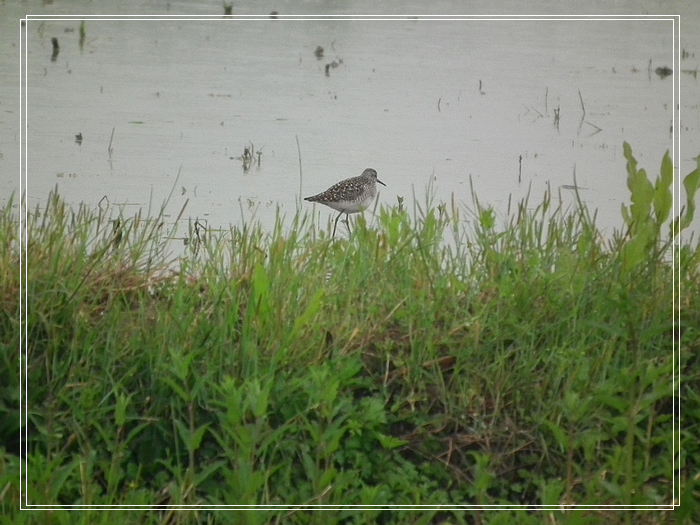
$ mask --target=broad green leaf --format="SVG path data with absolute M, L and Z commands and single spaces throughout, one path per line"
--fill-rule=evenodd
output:
M 671 212 L 673 200 L 672 199 L 671 186 L 673 182 L 673 167 L 668 150 L 663 157 L 660 172 L 660 176 L 656 181 L 653 204 L 656 217 L 657 225 L 660 226 L 667 220 Z
M 700 154 L 697 159 L 697 165 L 696 169 L 686 176 L 683 182 L 687 198 L 687 207 L 685 215 L 681 219 L 679 228 L 677 232 L 686 228 L 693 222 L 695 207 L 695 195 L 700 185 Z
M 376 436 L 382 447 L 386 450 L 393 449 L 407 444 L 410 441 L 400 439 L 395 437 L 386 435 L 381 433 L 377 433 Z
M 272 310 L 269 302 L 270 280 L 266 270 L 264 266 L 260 264 L 256 264 L 252 277 L 252 291 L 253 303 L 259 313 L 265 316 Z
M 73 475 L 73 473 L 80 465 L 85 463 L 85 461 L 74 457 L 69 463 L 58 468 L 52 472 L 48 491 L 49 501 L 54 502 L 58 500 L 59 495 L 66 487 L 68 478 Z
M 627 167 L 628 175 L 632 176 L 636 173 L 637 160 L 633 157 L 631 147 L 627 142 L 623 142 L 623 154 L 627 162 Z
M 544 482 L 546 483 L 542 489 L 542 504 L 556 506 L 561 503 L 561 497 L 564 491 L 566 484 L 563 480 L 555 479 L 551 479 Z
M 628 185 L 631 191 L 631 198 L 632 204 L 631 208 L 632 218 L 636 225 L 640 225 L 647 221 L 651 210 L 651 206 L 654 198 L 654 187 L 647 177 L 646 171 L 641 168 L 634 177 L 628 178 Z
M 225 460 L 219 460 L 210 465 L 209 465 L 198 472 L 195 478 L 195 486 L 198 486 L 220 468 L 227 463 Z
M 561 448 L 562 452 L 563 451 L 567 450 L 571 445 L 568 437 L 565 431 L 556 423 L 552 421 L 547 420 L 543 420 L 542 422 L 546 428 L 550 431 Z
M 631 148 L 628 143 L 624 142 L 623 147 L 624 155 L 627 161 L 627 186 L 631 193 L 631 200 L 632 204 L 630 210 L 631 220 L 624 219 L 631 228 L 633 234 L 639 226 L 648 220 L 654 195 L 654 187 L 648 179 L 644 169 L 637 170 L 637 160 L 633 157 Z M 625 217 L 625 211 L 622 216 Z
M 206 423 L 198 428 L 191 434 L 191 438 L 190 442 L 188 446 L 192 451 L 196 451 L 200 446 L 203 436 L 209 425 L 209 423 Z
M 180 436 L 188 451 L 196 451 L 199 447 L 204 433 L 208 427 L 209 423 L 203 425 L 191 432 L 189 430 L 183 422 L 177 419 L 174 422 Z
M 253 413 L 254 417 L 259 419 L 267 414 L 269 405 L 269 396 L 272 385 L 272 381 L 267 381 L 266 385 L 262 387 L 259 379 L 253 379 L 247 382 L 246 404 Z
M 169 386 L 183 401 L 189 403 L 192 397 L 181 387 L 174 381 L 168 377 L 162 375 L 159 379 Z
M 318 487 L 326 487 L 332 484 L 337 476 L 338 472 L 335 468 L 329 468 L 323 472 L 318 480 Z
M 653 226 L 648 224 L 645 224 L 643 229 L 640 230 L 621 247 L 621 256 L 625 269 L 629 270 L 635 267 L 646 259 L 650 239 L 653 232 L 650 231 Z
M 622 488 L 618 485 L 601 479 L 599 481 L 602 486 L 612 495 L 618 498 L 622 498 Z
M 309 325 L 315 318 L 323 303 L 324 293 L 324 289 L 318 289 L 310 300 L 304 311 L 295 319 L 292 331 L 292 337 L 296 337 L 302 329 Z
M 623 203 L 621 206 L 621 212 L 624 220 L 628 227 L 632 225 L 632 218 L 630 214 L 629 210 L 625 204 Z
M 126 418 L 126 410 L 132 395 L 126 396 L 118 393 L 115 408 L 115 421 L 117 425 L 121 427 L 125 424 Z
M 146 422 L 145 423 L 141 423 L 130 431 L 124 441 L 124 443 L 128 444 L 129 443 L 140 433 L 150 425 L 150 423 Z
M 496 217 L 495 213 L 492 208 L 488 208 L 481 211 L 479 216 L 479 220 L 481 225 L 484 229 L 490 229 L 494 228 L 496 221 Z
M 190 433 L 188 429 L 183 422 L 178 419 L 174 419 L 174 423 L 177 429 L 181 439 L 187 448 L 189 448 L 190 437 Z

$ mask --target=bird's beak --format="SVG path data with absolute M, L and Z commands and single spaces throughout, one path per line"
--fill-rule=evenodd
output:
M 377 181 L 378 183 L 383 185 L 386 186 L 386 184 L 381 181 L 377 179 Z

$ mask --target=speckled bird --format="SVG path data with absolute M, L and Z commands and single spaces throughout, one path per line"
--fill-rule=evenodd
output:
M 347 214 L 361 212 L 367 209 L 374 199 L 376 195 L 376 183 L 387 186 L 378 179 L 376 170 L 368 168 L 363 171 L 361 175 L 343 180 L 335 184 L 322 193 L 305 198 L 306 201 L 317 202 L 326 205 L 339 212 L 334 224 L 333 235 L 334 236 L 339 218 L 343 213 Z

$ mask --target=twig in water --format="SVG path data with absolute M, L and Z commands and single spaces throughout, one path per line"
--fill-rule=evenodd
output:
M 82 20 L 80 24 L 79 31 L 79 46 L 81 50 L 83 49 L 86 37 L 85 22 L 85 20 Z
M 518 182 L 521 183 L 522 167 L 522 155 L 520 155 L 519 158 L 519 171 Z
M 58 42 L 58 38 L 54 37 L 52 39 L 52 48 L 51 62 L 55 62 L 59 53 L 60 49 Z
M 595 128 L 596 128 L 596 130 L 593 134 L 597 133 L 603 130 L 599 127 L 592 123 L 588 121 L 585 121 L 587 124 Z
M 580 134 L 585 117 L 586 113 L 584 104 L 581 93 L 579 88 L 578 92 L 580 100 L 583 113 L 580 121 L 578 129 L 577 134 Z
M 112 149 L 112 143 L 115 130 L 115 128 L 113 127 L 109 143 L 108 148 L 108 153 L 111 159 Z
M 299 202 L 301 205 L 302 191 L 303 172 L 302 169 L 302 160 L 298 135 L 295 135 L 297 145 L 298 153 L 299 164 L 300 176 Z

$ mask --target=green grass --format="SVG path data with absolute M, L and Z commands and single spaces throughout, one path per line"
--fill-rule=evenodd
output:
M 547 193 L 537 206 L 525 201 L 500 227 L 492 210 L 475 202 L 470 214 L 452 204 L 381 207 L 373 227 L 358 216 L 348 237 L 332 239 L 305 214 L 299 213 L 286 226 L 281 217 L 271 233 L 252 225 L 194 239 L 183 256 L 172 262 L 161 217 L 123 217 L 115 224 L 98 211 L 69 209 L 55 193 L 43 208 L 30 211 L 22 243 L 11 201 L 0 213 L 0 523 L 412 523 L 552 523 L 692 523 L 700 521 L 700 424 L 700 305 L 700 251 L 689 244 L 674 245 L 678 232 L 691 223 L 700 168 L 685 178 L 689 204 L 668 235 L 671 165 L 665 156 L 657 181 L 649 181 L 625 144 L 631 205 L 623 210 L 624 229 L 604 240 L 583 204 L 563 211 Z M 681 510 L 565 510 L 559 506 L 671 505 L 673 476 L 681 478 Z M 144 505 L 148 509 L 20 510 L 20 488 L 23 505 Z M 337 505 L 446 505 L 444 510 L 360 510 Z M 447 511 L 459 505 L 551 505 L 548 509 Z M 682 401 L 681 430 L 674 446 L 674 401 Z M 674 307 L 673 270 L 668 253 L 675 252 L 680 293 Z M 213 508 L 222 505 L 279 505 L 250 511 Z M 25 387 L 26 428 L 20 417 L 20 377 Z M 314 512 L 293 505 L 331 505 L 337 508 Z M 21 282 L 17 270 L 21 253 L 26 280 Z M 19 457 L 23 431 L 27 456 Z M 20 465 L 27 486 L 19 485 Z

